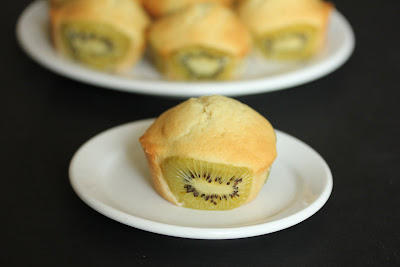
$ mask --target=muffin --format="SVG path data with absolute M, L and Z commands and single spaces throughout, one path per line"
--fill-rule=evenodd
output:
M 176 205 L 193 209 L 212 210 L 226 210 L 235 208 L 247 203 L 255 198 L 268 178 L 271 166 L 277 155 L 275 132 L 269 121 L 248 106 L 228 97 L 218 96 L 207 96 L 198 98 L 192 98 L 168 110 L 158 117 L 140 139 L 141 144 L 145 153 L 156 191 L 165 199 Z
M 71 0 L 67 1 L 53 0 L 50 3 L 50 18 L 52 39 L 55 47 L 62 55 L 66 56 L 86 65 L 97 69 L 115 72 L 122 71 L 133 66 L 141 56 L 145 46 L 145 39 L 144 32 L 149 22 L 148 16 L 143 9 L 136 1 L 128 0 Z
M 229 6 L 232 4 L 232 0 L 178 0 L 180 1 L 174 0 L 142 0 L 141 2 L 149 14 L 154 17 L 159 17 L 173 12 L 183 8 L 189 5 L 194 3 L 209 2 L 216 2 L 224 5 Z
M 231 78 L 234 72 L 248 53 L 251 47 L 251 37 L 246 27 L 240 21 L 231 9 L 216 3 L 197 3 L 189 6 L 168 16 L 163 17 L 156 21 L 149 27 L 148 38 L 149 45 L 152 57 L 156 67 L 167 79 L 174 80 L 222 80 Z
M 237 12 L 242 21 L 247 25 L 253 36 L 255 45 L 262 54 L 268 58 L 282 60 L 295 60 L 308 58 L 316 54 L 321 48 L 325 41 L 329 15 L 333 9 L 333 5 L 329 3 L 319 0 L 241 0 L 238 5 Z

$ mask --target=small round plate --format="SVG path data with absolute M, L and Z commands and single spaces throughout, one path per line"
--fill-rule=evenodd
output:
M 80 198 L 91 207 L 102 214 L 119 222 L 139 229 L 170 236 L 200 239 L 232 239 L 263 235 L 287 228 L 301 222 L 316 213 L 327 201 L 331 193 L 333 181 L 330 169 L 321 156 L 311 148 L 299 140 L 283 132 L 277 131 L 277 139 L 278 157 L 274 163 L 268 180 L 255 200 L 250 203 L 233 210 L 225 211 L 211 211 L 195 210 L 176 206 L 168 202 L 158 195 L 152 186 L 150 173 L 147 166 L 145 157 L 138 139 L 152 123 L 153 119 L 130 123 L 108 130 L 92 138 L 77 151 L 71 162 L 69 172 L 71 185 Z
M 327 75 L 341 66 L 350 56 L 353 50 L 355 41 L 351 27 L 344 17 L 337 11 L 333 12 L 329 26 L 326 44 L 320 53 L 311 59 L 303 62 L 280 62 L 268 61 L 254 54 L 250 55 L 237 75 L 232 80 L 216 82 L 175 82 L 165 80 L 153 67 L 146 56 L 134 67 L 123 74 L 112 74 L 93 70 L 61 56 L 55 50 L 50 40 L 49 32 L 48 9 L 46 1 L 35 1 L 27 7 L 20 17 L 17 26 L 17 37 L 22 48 L 36 61 L 45 67 L 61 75 L 86 83 L 110 89 L 137 93 L 167 96 L 188 97 L 215 94 L 234 96 L 268 92 L 288 88 L 306 83 Z

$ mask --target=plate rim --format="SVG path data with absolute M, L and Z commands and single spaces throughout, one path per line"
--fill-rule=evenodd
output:
M 123 212 L 97 199 L 80 187 L 77 180 L 73 173 L 81 152 L 92 142 L 114 131 L 121 131 L 129 128 L 141 123 L 146 124 L 150 124 L 155 118 L 146 119 L 133 121 L 110 128 L 90 138 L 80 146 L 71 159 L 68 171 L 69 181 L 74 191 L 83 202 L 96 211 L 105 216 L 120 223 L 142 230 L 158 234 L 175 237 L 195 239 L 205 239 L 209 240 L 245 238 L 263 235 L 283 230 L 302 222 L 312 216 L 322 208 L 328 200 L 331 194 L 333 187 L 333 178 L 331 170 L 326 162 L 320 154 L 307 144 L 295 137 L 279 130 L 275 129 L 278 135 L 284 135 L 289 138 L 307 148 L 317 157 L 321 164 L 326 175 L 325 179 L 326 183 L 318 197 L 309 205 L 293 214 L 279 219 L 253 225 L 233 227 L 193 227 L 170 224 L 154 221 Z
M 20 14 L 16 27 L 16 33 L 18 42 L 24 51 L 35 61 L 47 69 L 60 75 L 82 83 L 89 84 L 106 89 L 150 95 L 184 97 L 190 97 L 208 94 L 220 94 L 228 96 L 236 96 L 263 93 L 292 88 L 318 79 L 331 73 L 343 65 L 350 57 L 353 52 L 355 45 L 355 40 L 354 33 L 350 24 L 346 19 L 339 11 L 335 9 L 332 15 L 332 19 L 339 21 L 346 41 L 341 46 L 340 50 L 335 51 L 335 55 L 326 60 L 287 72 L 282 74 L 269 77 L 255 78 L 243 80 L 225 81 L 186 82 L 180 81 L 154 80 L 137 80 L 130 78 L 93 70 L 57 56 L 54 50 L 54 57 L 48 58 L 36 52 L 34 44 L 32 45 L 25 34 L 24 26 L 27 25 L 31 16 L 40 9 L 47 8 L 46 0 L 35 0 L 26 7 L 24 11 Z M 204 88 L 212 88 L 213 91 L 205 91 Z

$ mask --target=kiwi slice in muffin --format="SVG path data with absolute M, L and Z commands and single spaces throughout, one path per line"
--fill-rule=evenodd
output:
M 48 2 L 51 6 L 52 7 L 57 7 L 57 8 L 63 5 L 68 2 L 70 2 L 73 0 L 48 0 Z
M 96 22 L 84 21 L 76 21 L 72 22 L 66 22 L 61 25 L 62 41 L 68 55 L 77 60 L 92 67 L 105 70 L 114 68 L 112 67 L 125 57 L 130 45 L 130 39 L 123 33 L 113 27 L 113 26 Z
M 231 56 L 226 53 L 213 49 L 201 47 L 193 47 L 180 50 L 174 54 L 174 66 L 186 79 L 195 80 L 221 79 L 229 75 L 231 71 L 233 63 L 231 59 Z
M 316 40 L 317 29 L 314 27 L 306 25 L 298 25 L 294 26 L 288 27 L 282 29 L 259 36 L 256 41 L 256 44 L 258 47 L 267 58 L 282 59 L 282 60 L 295 59 L 302 59 L 310 57 L 313 53 Z
M 245 203 L 250 193 L 253 180 L 253 173 L 251 169 L 244 167 L 239 167 L 227 164 L 215 163 L 184 157 L 170 157 L 164 160 L 161 166 L 164 177 L 171 191 L 178 201 L 185 207 L 194 209 L 209 210 L 227 210 L 235 208 Z
M 190 47 L 178 50 L 170 57 L 163 57 L 159 54 L 150 46 L 150 52 L 153 63 L 160 72 L 165 74 L 170 78 L 180 80 L 187 80 L 191 81 L 196 80 L 222 80 L 230 77 L 236 65 L 236 62 L 230 54 L 213 49 L 204 47 Z

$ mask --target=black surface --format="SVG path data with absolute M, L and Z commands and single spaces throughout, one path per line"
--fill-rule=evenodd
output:
M 181 99 L 157 97 L 113 91 L 75 82 L 55 74 L 33 62 L 18 46 L 15 36 L 15 25 L 18 16 L 30 1 L 17 0 L 4 3 L 0 26 L 2 34 L 1 49 L 1 113 L 1 200 L 2 204 L 0 266 L 132 266 L 140 264 L 149 265 L 219 265 L 223 266 L 270 265 L 365 265 L 400 264 L 399 165 L 400 160 L 399 81 L 400 45 L 398 15 L 400 4 L 398 0 L 335 1 L 336 6 L 347 17 L 354 28 L 357 40 L 356 49 L 351 59 L 339 70 L 321 79 L 299 87 L 270 93 L 238 97 L 237 99 L 251 106 L 269 119 L 275 127 L 299 138 L 317 150 L 328 162 L 334 177 L 334 189 L 328 202 L 318 213 L 300 224 L 279 232 L 247 239 L 214 241 L 182 239 L 154 234 L 126 226 L 101 215 L 84 204 L 73 191 L 68 181 L 68 166 L 73 153 L 89 138 L 102 131 L 126 122 L 157 116 L 166 109 L 180 103 Z

